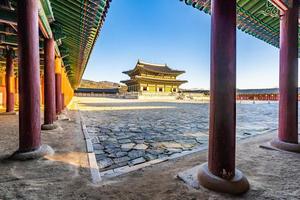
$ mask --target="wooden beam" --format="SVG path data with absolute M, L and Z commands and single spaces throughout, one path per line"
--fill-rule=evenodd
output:
M 17 25 L 17 16 L 15 11 L 13 10 L 11 10 L 3 8 L 0 7 L 0 23 L 3 23 L 11 25 Z
M 269 0 L 270 2 L 282 12 L 286 12 L 288 9 L 288 5 L 287 5 L 281 0 Z

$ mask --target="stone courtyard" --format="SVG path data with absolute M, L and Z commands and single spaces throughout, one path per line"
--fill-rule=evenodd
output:
M 125 166 L 132 166 L 156 159 L 167 158 L 176 154 L 186 154 L 195 149 L 200 147 L 207 148 L 208 138 L 208 112 L 209 108 L 207 103 L 174 101 L 174 102 L 114 99 L 96 98 L 80 98 L 79 105 L 83 118 L 92 141 L 94 150 L 100 171 L 105 171 L 118 168 Z M 277 103 L 258 103 L 248 102 L 237 104 L 237 140 L 248 138 L 257 135 L 271 132 L 277 129 Z
M 189 200 L 202 199 L 237 199 L 235 196 L 215 192 L 202 188 L 198 190 L 189 187 L 175 176 L 182 172 L 207 161 L 207 151 L 197 152 L 148 167 L 123 175 L 116 177 L 103 178 L 101 184 L 93 184 L 91 174 L 88 155 L 85 145 L 84 134 L 81 130 L 81 122 L 76 104 L 71 104 L 66 114 L 70 120 L 63 119 L 56 121 L 61 128 L 51 131 L 42 131 L 42 143 L 52 146 L 56 153 L 52 156 L 48 156 L 42 159 L 23 162 L 5 160 L 6 156 L 11 155 L 18 147 L 18 115 L 0 116 L 0 174 L 0 199 L 102 199 L 117 200 L 121 199 L 152 200 L 180 200 L 185 199 Z M 249 137 L 250 129 L 245 126 L 250 127 L 250 119 L 255 126 L 251 133 L 264 133 L 270 131 L 262 129 L 269 126 L 273 127 L 270 119 L 272 115 L 277 116 L 277 104 L 238 104 L 238 126 L 241 127 L 241 116 L 247 117 L 246 111 L 250 118 L 243 124 L 247 139 L 237 144 L 236 167 L 244 172 L 251 185 L 250 191 L 238 199 L 298 199 L 300 194 L 299 184 L 300 163 L 298 154 L 268 150 L 258 147 L 276 136 L 276 130 L 266 134 L 262 134 L 258 137 Z M 205 106 L 201 104 L 193 104 L 168 102 L 143 102 L 107 99 L 95 99 L 75 98 L 81 102 L 81 114 L 85 116 L 86 123 L 98 119 L 87 118 L 88 115 L 92 116 L 92 108 L 97 112 L 95 116 L 105 112 L 109 115 L 109 110 L 120 110 L 120 114 L 133 107 L 137 110 L 143 105 L 148 107 L 149 111 L 160 104 L 165 107 L 173 105 L 182 110 L 187 107 L 191 106 L 195 108 Z M 110 107 L 106 104 L 111 100 Z M 145 165 L 153 161 L 140 164 Z M 260 121 L 263 127 L 258 126 Z M 275 110 L 269 109 L 271 105 Z M 136 168 L 139 164 L 131 167 Z

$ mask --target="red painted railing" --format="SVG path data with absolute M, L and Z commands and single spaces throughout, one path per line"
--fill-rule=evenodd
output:
M 278 101 L 279 99 L 279 94 L 237 94 L 236 99 L 239 100 L 251 100 L 268 101 Z M 298 101 L 300 101 L 300 95 L 298 95 Z

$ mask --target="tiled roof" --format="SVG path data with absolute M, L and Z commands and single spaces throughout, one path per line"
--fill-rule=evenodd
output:
M 141 68 L 147 71 L 158 73 L 171 74 L 179 75 L 185 73 L 185 71 L 171 69 L 167 64 L 157 64 L 149 63 L 142 61 L 139 60 L 136 65 L 136 67 L 132 70 L 126 71 L 122 73 L 128 74 L 128 75 L 133 73 L 134 72 L 139 68 Z

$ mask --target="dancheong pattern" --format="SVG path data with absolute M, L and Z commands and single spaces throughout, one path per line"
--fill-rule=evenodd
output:
M 279 10 L 274 6 L 267 0 L 237 0 L 237 27 L 241 30 L 251 35 L 272 45 L 279 48 Z M 188 5 L 190 5 L 206 13 L 210 14 L 211 6 L 211 0 L 185 0 L 184 2 Z

